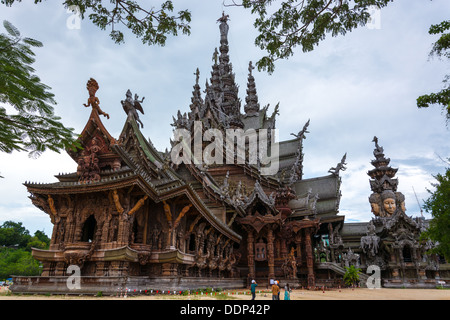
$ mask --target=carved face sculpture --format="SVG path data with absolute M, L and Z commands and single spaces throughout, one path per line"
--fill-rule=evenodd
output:
M 396 208 L 395 199 L 391 198 L 388 198 L 383 201 L 383 205 L 386 212 L 390 215 L 394 214 Z
M 404 200 L 401 204 L 401 208 L 403 212 L 406 212 L 405 202 Z
M 386 190 L 381 194 L 381 198 L 384 212 L 386 216 L 390 216 L 394 214 L 396 210 L 396 196 L 394 192 L 390 190 Z
M 379 216 L 380 212 L 380 206 L 376 203 L 371 203 L 372 212 L 375 216 Z
M 369 201 L 371 205 L 371 209 L 372 213 L 376 216 L 379 216 L 380 214 L 380 209 L 381 199 L 379 194 L 375 193 L 374 193 L 369 197 Z
M 406 212 L 405 201 L 405 196 L 400 192 L 396 192 L 397 206 L 401 208 L 399 209 L 404 213 Z

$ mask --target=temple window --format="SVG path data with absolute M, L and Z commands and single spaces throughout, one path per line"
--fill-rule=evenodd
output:
M 402 254 L 403 252 L 403 261 L 407 263 L 410 262 L 412 262 L 411 248 L 408 246 L 404 246 L 403 249 Z

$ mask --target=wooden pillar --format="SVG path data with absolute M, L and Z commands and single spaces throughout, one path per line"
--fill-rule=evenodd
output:
M 56 240 L 57 234 L 61 221 L 62 223 L 62 218 L 61 220 L 57 219 L 54 220 L 60 220 L 57 222 L 55 222 L 54 226 L 53 224 L 53 229 L 50 244 L 53 245 L 57 245 Z
M 147 244 L 148 230 L 148 218 L 149 214 L 148 210 L 143 211 L 145 212 L 145 220 L 144 227 L 143 242 L 142 242 L 144 245 Z
M 308 227 L 306 230 L 305 228 L 305 244 L 306 258 L 308 273 L 308 287 L 315 287 L 315 278 L 313 266 L 314 262 L 312 245 L 311 240 L 311 231 Z
M 288 253 L 287 247 L 286 244 L 286 240 L 284 237 L 281 241 L 281 258 L 285 259 L 287 257 Z
M 109 233 L 111 218 L 112 220 L 112 216 L 110 213 L 105 220 L 104 224 L 103 225 L 101 237 L 101 241 L 102 245 L 104 243 L 110 242 L 110 237 Z
M 274 279 L 275 277 L 275 272 L 274 265 L 275 267 L 274 260 L 274 241 L 273 230 L 272 230 L 269 225 L 269 229 L 267 234 L 267 238 L 268 244 L 267 242 L 268 259 L 269 275 L 269 279 Z
M 248 231 L 247 242 L 247 248 L 248 254 L 247 259 L 248 257 L 249 276 L 250 278 L 254 278 L 255 276 L 255 270 L 254 251 L 254 238 L 253 231 L 251 230 Z
M 301 240 L 296 240 L 296 245 L 297 255 L 296 259 L 297 263 L 297 265 L 300 265 L 302 261 L 302 257 L 301 244 Z

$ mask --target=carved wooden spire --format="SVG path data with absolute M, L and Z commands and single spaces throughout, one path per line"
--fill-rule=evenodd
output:
M 252 74 L 252 70 L 255 68 L 250 60 L 248 71 L 249 69 L 249 72 L 247 88 L 246 105 L 245 104 L 244 110 L 247 115 L 255 115 L 259 112 L 260 108 L 260 106 L 258 102 L 258 98 L 256 89 L 255 80 Z
M 191 99 L 191 103 L 190 108 L 192 112 L 192 114 L 197 114 L 199 111 L 203 102 L 201 95 L 201 93 L 199 83 L 199 79 L 200 73 L 198 68 L 197 68 L 195 73 L 194 74 L 196 77 L 196 82 L 194 86 L 193 85 L 194 90 L 192 93 L 193 95 Z
M 218 19 L 220 32 L 220 42 L 219 53 L 216 48 L 213 58 L 214 64 L 213 64 L 210 82 L 215 95 L 214 100 L 219 103 L 217 106 L 228 118 L 226 126 L 237 128 L 243 128 L 243 124 L 240 118 L 240 101 L 238 97 L 238 88 L 235 82 L 235 76 L 232 70 L 232 65 L 228 54 L 229 50 L 228 41 L 228 35 L 229 27 L 227 23 L 229 16 L 223 13 L 221 18 Z
M 394 178 L 398 170 L 389 166 L 390 159 L 385 157 L 383 147 L 379 146 L 377 137 L 374 137 L 373 142 L 375 142 L 375 148 L 373 153 L 376 159 L 371 161 L 371 164 L 376 168 L 368 172 L 368 174 L 373 180 L 370 181 L 372 191 L 379 193 L 383 192 L 385 190 L 391 190 L 395 192 L 397 190 L 398 180 Z

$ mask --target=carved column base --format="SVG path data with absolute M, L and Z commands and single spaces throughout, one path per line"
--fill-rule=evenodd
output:
M 64 276 L 66 272 L 65 267 L 64 269 L 65 263 L 63 262 L 58 262 L 56 265 L 55 272 L 55 276 Z
M 49 277 L 50 275 L 50 262 L 43 262 L 43 270 L 41 276 L 44 277 Z
M 171 263 L 165 263 L 163 264 L 162 265 L 162 276 L 176 276 L 177 274 L 177 264 Z
M 314 274 L 308 274 L 308 287 L 315 287 L 315 278 Z

